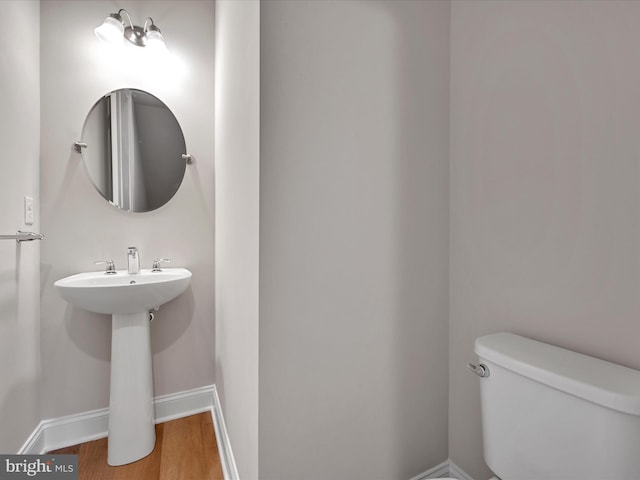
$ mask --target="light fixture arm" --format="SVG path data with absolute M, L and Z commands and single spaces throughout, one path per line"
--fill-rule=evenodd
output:
M 152 27 L 158 28 L 155 25 L 153 20 L 152 17 L 147 17 L 144 24 L 143 28 L 145 32 Z M 148 23 L 150 22 L 150 24 L 148 27 Z
M 131 29 L 132 28 L 134 28 L 134 25 L 130 16 L 129 12 L 125 9 L 120 9 L 117 14 L 117 15 L 121 17 L 120 13 L 123 12 L 125 13 L 129 21 Z M 124 22 L 122 22 L 123 24 L 124 26 Z

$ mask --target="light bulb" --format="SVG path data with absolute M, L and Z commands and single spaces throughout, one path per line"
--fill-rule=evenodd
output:
M 124 26 L 119 15 L 117 14 L 110 14 L 99 27 L 97 27 L 94 31 L 97 37 L 104 42 L 113 45 L 122 45 L 124 40 Z

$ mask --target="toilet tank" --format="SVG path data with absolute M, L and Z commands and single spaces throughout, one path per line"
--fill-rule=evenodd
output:
M 489 376 L 480 379 L 484 458 L 490 469 L 503 480 L 640 480 L 640 372 L 592 357 L 508 333 L 498 333 L 476 339 L 475 351 L 482 363 L 489 368 Z

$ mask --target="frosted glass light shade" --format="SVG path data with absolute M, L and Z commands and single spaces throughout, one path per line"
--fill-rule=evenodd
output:
M 123 44 L 124 38 L 124 26 L 120 20 L 113 16 L 110 16 L 105 19 L 103 23 L 94 30 L 95 33 L 98 38 L 106 43 L 114 45 L 119 45 Z
M 146 32 L 146 48 L 150 51 L 156 53 L 164 53 L 168 52 L 163 36 L 159 30 L 151 29 Z

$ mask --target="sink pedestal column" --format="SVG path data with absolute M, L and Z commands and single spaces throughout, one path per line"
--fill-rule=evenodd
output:
M 153 393 L 152 359 L 150 341 L 150 324 L 148 312 L 134 314 L 112 314 L 111 369 L 108 439 L 108 464 L 112 466 L 127 464 L 143 458 L 153 451 L 155 444 L 155 431 Z

